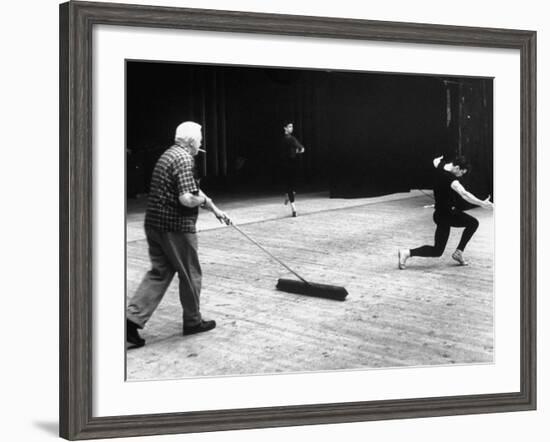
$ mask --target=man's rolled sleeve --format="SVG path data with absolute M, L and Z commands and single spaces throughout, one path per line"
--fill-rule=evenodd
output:
M 173 171 L 178 195 L 182 195 L 186 193 L 197 194 L 199 190 L 196 181 L 194 177 L 194 162 L 187 160 L 183 160 L 175 164 Z

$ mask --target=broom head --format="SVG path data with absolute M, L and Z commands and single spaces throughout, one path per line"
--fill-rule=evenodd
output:
M 324 284 L 306 282 L 288 279 L 279 279 L 276 286 L 278 290 L 292 293 L 335 300 L 344 301 L 348 293 L 344 287 Z

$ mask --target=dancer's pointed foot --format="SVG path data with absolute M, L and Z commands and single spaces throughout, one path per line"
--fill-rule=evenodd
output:
M 407 249 L 399 249 L 398 252 L 398 268 L 401 269 L 405 269 L 406 267 L 406 261 L 410 256 L 410 251 Z
M 465 266 L 469 265 L 469 263 L 465 260 L 463 256 L 463 252 L 461 250 L 457 249 L 452 255 L 452 258 L 460 264 L 458 265 Z

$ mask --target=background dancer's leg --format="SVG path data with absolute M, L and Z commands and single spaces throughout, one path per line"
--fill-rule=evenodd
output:
M 293 218 L 294 216 L 295 218 L 297 214 L 295 202 L 295 194 L 297 169 L 295 163 L 291 163 L 287 170 L 286 183 L 287 181 L 287 198 L 290 203 Z
M 286 184 L 286 195 L 284 203 L 286 206 L 290 201 L 292 216 L 296 216 L 295 196 L 296 180 L 297 169 L 295 163 L 289 163 L 284 169 L 284 173 Z
M 294 203 L 295 199 L 295 193 L 290 186 L 289 188 L 288 186 L 287 193 L 287 202 Z

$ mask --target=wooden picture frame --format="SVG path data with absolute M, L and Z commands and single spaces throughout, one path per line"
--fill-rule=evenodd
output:
M 297 16 L 83 2 L 70 2 L 60 5 L 60 436 L 70 440 L 228 430 L 450 415 L 531 410 L 536 408 L 536 33 L 531 31 L 385 22 L 363 20 Z M 521 165 L 521 233 L 521 282 L 520 391 L 494 394 L 322 404 L 124 416 L 94 417 L 92 413 L 92 348 L 91 337 L 92 301 L 92 167 L 92 27 L 97 24 L 297 36 L 494 48 L 506 48 L 520 50 L 521 78 Z

